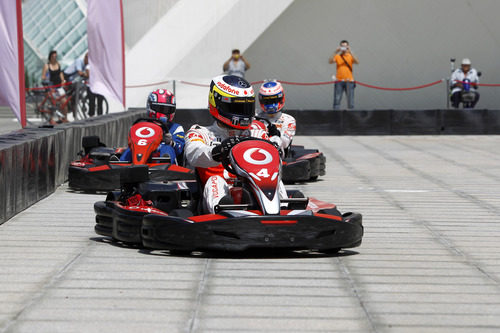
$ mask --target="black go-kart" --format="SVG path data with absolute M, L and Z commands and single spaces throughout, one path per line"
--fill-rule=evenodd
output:
M 285 184 L 289 184 L 297 182 L 303 182 L 316 181 L 319 176 L 324 176 L 326 169 L 326 159 L 323 153 L 316 149 L 307 149 L 301 145 L 290 145 L 284 152 L 284 156 L 282 160 L 283 167 L 281 176 L 282 180 Z M 260 117 L 256 117 L 256 121 L 254 121 L 253 125 L 269 132 L 271 127 L 277 128 L 268 119 Z
M 171 163 L 170 156 L 155 156 L 155 151 L 163 140 L 163 133 L 168 130 L 162 122 L 146 118 L 141 118 L 136 121 L 130 129 L 128 141 L 131 151 L 132 161 L 120 161 L 121 154 L 125 151 L 126 147 L 114 148 L 106 147 L 97 136 L 87 136 L 82 139 L 83 150 L 80 154 L 80 159 L 70 163 L 68 173 L 69 187 L 76 190 L 91 191 L 108 191 L 120 188 L 120 174 L 134 165 L 147 165 L 152 178 L 177 180 L 182 179 L 195 179 L 195 174 L 193 170 Z
M 344 248 L 353 248 L 361 244 L 363 234 L 362 217 L 359 213 L 340 213 L 335 205 L 311 198 L 305 198 L 300 191 L 288 191 L 288 198 L 280 198 L 278 188 L 282 170 L 281 157 L 276 147 L 267 141 L 253 138 L 241 139 L 221 157 L 223 166 L 237 178 L 231 190 L 232 203 L 216 205 L 214 214 L 205 214 L 200 210 L 201 186 L 197 181 L 159 183 L 150 181 L 146 166 L 132 168 L 122 175 L 122 190 L 108 193 L 106 200 L 95 203 L 96 222 L 95 229 L 97 234 L 110 237 L 116 241 L 154 249 L 163 249 L 185 253 L 196 251 L 241 251 L 253 249 L 296 250 L 311 250 L 328 253 L 336 252 Z

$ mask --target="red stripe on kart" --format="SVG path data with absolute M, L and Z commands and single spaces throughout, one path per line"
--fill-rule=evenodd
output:
M 319 213 L 315 213 L 314 216 L 325 218 L 331 219 L 333 220 L 342 221 L 342 217 L 340 216 L 325 214 Z
M 168 169 L 170 171 L 175 171 L 184 172 L 189 173 L 187 172 L 192 172 L 192 170 L 187 168 L 183 167 L 173 164 L 172 163 Z
M 110 166 L 108 165 L 100 165 L 102 166 L 92 167 L 87 170 L 92 171 L 99 171 L 106 170 L 110 169 Z
M 221 219 L 226 219 L 227 217 L 222 215 L 216 214 L 205 214 L 207 215 L 202 215 L 189 217 L 189 221 L 190 220 L 194 222 L 203 222 Z
M 260 222 L 263 224 L 274 224 L 278 225 L 287 224 L 295 224 L 299 221 L 295 220 L 261 220 Z

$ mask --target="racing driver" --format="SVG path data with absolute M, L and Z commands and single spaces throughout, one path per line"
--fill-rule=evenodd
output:
M 269 139 L 265 130 L 260 128 L 250 129 L 255 113 L 255 95 L 252 86 L 243 78 L 231 75 L 220 75 L 211 80 L 209 95 L 209 112 L 216 119 L 212 125 L 205 127 L 194 124 L 186 134 L 185 158 L 188 164 L 196 168 L 201 181 L 204 185 L 203 196 L 203 210 L 210 213 L 214 213 L 216 204 L 230 204 L 234 202 L 230 194 L 230 186 L 235 176 L 228 173 L 221 164 L 219 158 L 221 152 L 227 151 L 238 142 L 239 137 L 255 137 L 263 139 Z M 280 197 L 286 197 L 286 191 L 282 182 L 280 182 Z
M 160 157 L 169 156 L 172 163 L 177 162 L 177 158 L 183 151 L 185 143 L 183 127 L 179 124 L 173 122 L 176 110 L 176 103 L 174 94 L 168 90 L 162 89 L 157 89 L 149 94 L 146 105 L 147 117 L 157 120 L 165 124 L 169 131 L 163 135 L 163 141 L 154 154 L 160 156 Z M 130 148 L 127 148 L 120 157 L 120 160 L 125 161 L 131 161 L 132 159 Z
M 283 113 L 282 111 L 285 101 L 285 95 L 284 90 L 281 84 L 275 80 L 271 81 L 265 82 L 261 85 L 259 92 L 259 101 L 261 109 L 256 116 L 268 120 L 271 125 L 266 127 L 271 141 L 275 142 L 280 148 L 285 153 L 291 144 L 296 131 L 296 122 L 294 117 L 288 114 Z

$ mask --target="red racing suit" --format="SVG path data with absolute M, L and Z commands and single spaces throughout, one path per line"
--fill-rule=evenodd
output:
M 220 126 L 216 121 L 212 125 L 205 127 L 196 124 L 192 126 L 186 134 L 184 152 L 187 164 L 196 168 L 201 181 L 204 185 L 203 194 L 203 208 L 205 212 L 214 213 L 214 208 L 224 196 L 228 195 L 235 176 L 226 171 L 221 163 L 213 160 L 212 155 L 212 149 L 217 145 L 221 143 L 224 139 L 235 136 L 250 137 L 248 136 L 264 139 L 269 139 L 265 130 L 258 128 L 243 130 L 231 129 Z M 280 195 L 286 197 L 286 191 L 282 182 L 280 184 Z

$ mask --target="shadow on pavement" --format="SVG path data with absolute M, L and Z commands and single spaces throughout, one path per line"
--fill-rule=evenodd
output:
M 206 259 L 206 258 L 223 259 L 290 259 L 313 258 L 340 257 L 350 256 L 359 254 L 359 252 L 351 250 L 343 249 L 337 252 L 327 253 L 305 250 L 300 250 L 294 251 L 279 249 L 254 249 L 238 252 L 212 251 L 208 252 L 194 251 L 193 252 L 177 250 L 178 251 L 147 249 L 138 244 L 128 243 L 119 241 L 115 241 L 111 238 L 107 237 L 91 237 L 90 240 L 100 243 L 103 243 L 120 248 L 137 249 L 139 253 L 156 256 L 167 256 L 182 257 Z

